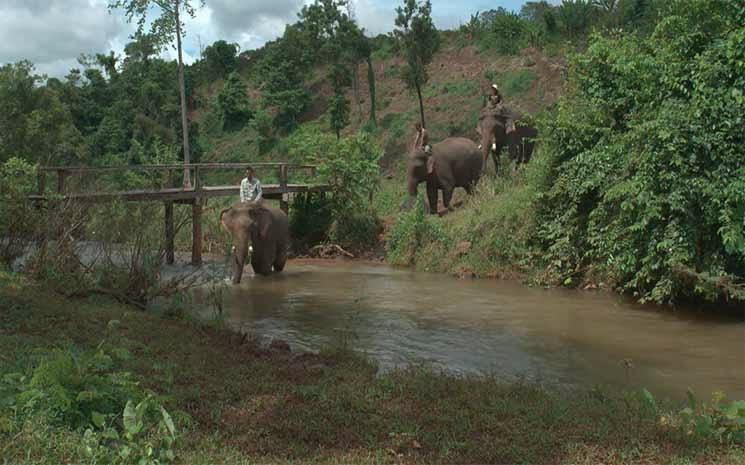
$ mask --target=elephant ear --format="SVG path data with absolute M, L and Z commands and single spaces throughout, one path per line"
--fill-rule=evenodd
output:
M 222 210 L 220 214 L 220 224 L 222 225 L 223 229 L 229 232 L 230 232 L 229 227 L 230 229 L 230 223 L 232 223 L 232 208 L 233 207 Z
M 268 235 L 271 224 L 271 216 L 269 210 L 261 206 L 257 206 L 249 210 L 249 215 L 254 223 L 256 224 L 259 234 L 262 239 L 266 239 Z
M 435 160 L 432 156 L 428 157 L 428 158 L 426 162 L 427 170 L 428 175 L 432 175 L 435 170 L 436 162 Z

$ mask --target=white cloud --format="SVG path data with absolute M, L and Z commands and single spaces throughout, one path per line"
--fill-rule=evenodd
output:
M 35 63 L 38 69 L 53 75 L 62 75 L 69 71 L 62 66 L 74 65 L 76 57 L 83 53 L 104 52 L 111 49 L 114 41 L 120 36 L 126 35 L 127 26 L 125 22 L 108 12 L 104 3 L 88 0 L 0 0 L 0 64 L 27 59 Z
M 121 11 L 109 13 L 107 9 L 108 0 L 0 0 L 0 64 L 26 59 L 35 63 L 39 71 L 54 76 L 64 76 L 71 67 L 77 66 L 76 58 L 81 54 L 107 53 L 111 50 L 120 55 L 136 26 L 127 23 Z M 281 35 L 287 24 L 295 22 L 302 6 L 314 0 L 206 0 L 206 6 L 197 10 L 196 18 L 186 18 L 186 34 L 184 45 L 185 62 L 190 63 L 199 57 L 200 47 L 205 47 L 220 39 L 240 44 L 241 50 L 257 48 Z M 524 0 L 433 0 L 433 17 L 438 28 L 456 27 L 476 11 L 502 6 L 517 10 Z M 371 35 L 389 32 L 393 29 L 396 7 L 402 4 L 402 0 L 352 0 L 354 15 L 360 25 Z M 166 57 L 175 58 L 175 51 L 171 47 L 163 52 Z

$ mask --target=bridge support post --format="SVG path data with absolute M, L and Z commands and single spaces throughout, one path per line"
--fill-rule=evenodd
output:
M 280 208 L 283 211 L 287 214 L 289 213 L 289 201 L 288 178 L 288 165 L 282 163 L 279 167 L 279 183 L 281 191 Z
M 164 206 L 165 208 L 165 257 L 167 265 L 171 265 L 175 262 L 174 245 L 174 231 L 173 208 L 173 202 L 165 202 Z
M 192 206 L 192 257 L 191 264 L 194 266 L 202 266 L 202 198 L 196 198 Z

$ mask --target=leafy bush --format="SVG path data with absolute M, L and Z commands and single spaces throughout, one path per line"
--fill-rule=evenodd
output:
M 545 120 L 541 128 L 551 169 L 545 183 L 550 186 L 542 203 L 540 238 L 555 280 L 592 269 L 644 300 L 670 302 L 684 296 L 745 300 L 741 281 L 745 275 L 745 198 L 743 191 L 745 133 L 742 128 L 745 111 L 745 71 L 745 29 L 741 28 L 744 7 L 722 0 L 713 1 L 675 0 L 650 38 L 621 35 L 608 37 L 592 36 L 587 53 L 573 57 L 574 91 L 560 101 L 554 118 Z M 713 280 L 718 286 L 705 285 Z
M 713 439 L 719 442 L 732 442 L 745 443 L 745 400 L 738 400 L 727 403 L 722 393 L 714 393 L 710 405 L 699 401 L 690 389 L 687 394 L 688 406 L 677 412 L 660 415 L 659 421 L 661 425 L 679 430 L 687 436 L 705 440 Z M 645 390 L 648 404 L 655 406 L 656 402 L 649 393 Z
M 120 371 L 120 365 L 123 358 L 129 357 L 128 352 L 120 349 L 108 351 L 101 349 L 81 353 L 57 349 L 42 358 L 30 375 L 7 375 L 4 380 L 5 384 L 12 383 L 18 392 L 13 403 L 19 414 L 26 417 L 41 416 L 51 425 L 63 425 L 73 429 L 86 428 L 95 425 L 100 417 L 114 415 L 122 412 L 127 402 L 131 399 L 139 400 L 145 397 L 129 373 Z
M 307 201 L 298 198 L 292 226 L 295 237 L 301 237 L 309 233 L 317 237 L 321 235 L 319 229 L 324 225 L 331 226 L 330 218 L 338 222 L 335 232 L 335 240 L 342 242 L 353 241 L 360 238 L 357 234 L 363 231 L 372 232 L 374 222 L 360 221 L 359 212 L 368 212 L 369 199 L 379 186 L 379 161 L 382 156 L 382 152 L 369 133 L 362 131 L 357 134 L 337 140 L 334 135 L 322 131 L 319 123 L 309 123 L 303 125 L 289 137 L 283 141 L 284 149 L 294 161 L 319 164 L 318 172 L 319 178 L 331 185 L 333 194 L 330 199 L 313 198 Z M 363 242 L 367 243 L 375 239 L 368 238 Z M 354 237 L 346 238 L 347 233 L 351 233 Z M 321 208 L 319 216 L 316 208 Z M 325 234 L 330 231 L 326 227 Z
M 25 246 L 35 237 L 40 218 L 37 209 L 27 200 L 27 196 L 35 191 L 36 173 L 36 167 L 22 159 L 12 158 L 0 165 L 0 264 L 9 265 L 22 254 Z
M 310 195 L 306 196 L 298 196 L 294 198 L 290 211 L 290 226 L 291 236 L 297 245 L 301 248 L 324 241 L 328 236 L 329 230 L 333 222 L 333 215 L 332 206 L 328 198 L 324 195 Z
M 354 250 L 364 249 L 375 246 L 377 243 L 378 236 L 382 228 L 382 224 L 375 211 L 369 208 L 358 211 L 347 210 L 343 216 L 337 217 L 330 232 L 330 237 L 332 241 L 337 242 L 346 248 L 350 248 Z
M 217 97 L 217 106 L 221 114 L 223 123 L 223 129 L 233 131 L 240 129 L 250 118 L 252 113 L 247 104 L 248 98 L 245 85 L 237 72 L 233 72 L 228 77 L 223 87 Z
M 122 362 L 132 357 L 128 351 L 105 340 L 95 349 L 82 352 L 56 349 L 43 356 L 30 374 L 17 373 L 5 374 L 0 385 L 0 418 L 5 420 L 1 428 L 12 432 L 29 422 L 37 424 L 42 428 L 59 428 L 72 430 L 81 434 L 84 456 L 96 463 L 109 463 L 125 465 L 160 464 L 172 462 L 175 458 L 174 450 L 176 431 L 172 418 L 156 397 L 143 391 L 131 375 L 121 369 Z M 116 320 L 109 323 L 109 331 L 114 329 Z M 6 418 L 2 413 L 11 412 Z
M 509 55 L 515 54 L 524 46 L 527 29 L 523 21 L 514 13 L 495 14 L 490 26 L 491 34 L 494 41 L 494 47 L 498 53 Z
M 84 434 L 87 456 L 98 461 L 124 465 L 160 465 L 173 462 L 176 458 L 174 448 L 177 437 L 174 421 L 164 407 L 152 397 L 149 396 L 135 404 L 132 400 L 128 401 L 121 415 L 121 427 L 118 426 L 119 418 L 100 416 L 95 417 L 95 428 L 88 428 Z

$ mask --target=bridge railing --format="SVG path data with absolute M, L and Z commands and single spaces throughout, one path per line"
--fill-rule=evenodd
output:
M 207 198 L 236 195 L 238 182 L 233 182 L 229 185 L 209 186 L 204 183 L 206 172 L 245 170 L 249 165 L 260 171 L 262 177 L 270 169 L 276 173 L 276 184 L 264 183 L 264 197 L 279 200 L 280 207 L 287 213 L 291 195 L 327 191 L 330 187 L 323 184 L 289 184 L 289 171 L 302 171 L 314 177 L 318 166 L 309 164 L 297 164 L 278 162 L 272 163 L 263 162 L 259 163 L 211 163 L 90 167 L 73 167 L 65 166 L 43 167 L 39 169 L 38 194 L 31 199 L 43 201 L 47 198 L 47 178 L 52 174 L 56 174 L 56 185 L 54 191 L 60 196 L 95 202 L 119 197 L 129 201 L 154 201 L 163 202 L 165 207 L 165 238 L 167 263 L 174 263 L 174 230 L 173 203 L 189 203 L 192 209 L 192 264 L 201 265 L 202 231 L 202 207 Z M 135 179 L 131 184 L 125 179 L 112 178 L 108 175 L 126 172 L 154 173 L 165 178 L 157 180 L 149 177 Z M 178 185 L 178 176 L 188 170 L 191 181 L 188 186 Z M 231 181 L 238 181 L 243 171 L 238 175 L 231 177 Z M 75 177 L 76 183 L 68 182 Z M 93 186 L 94 190 L 86 189 Z M 122 183 L 125 187 L 119 188 Z
M 99 178 L 91 179 L 93 175 L 107 175 L 128 172 L 153 173 L 162 176 L 157 186 L 152 186 L 152 190 L 181 188 L 187 191 L 197 191 L 207 186 L 204 174 L 211 171 L 231 171 L 244 170 L 250 166 L 258 170 L 269 169 L 275 173 L 280 190 L 287 190 L 290 171 L 301 171 L 312 177 L 316 175 L 317 165 L 274 162 L 261 162 L 259 163 L 204 163 L 182 164 L 144 165 L 110 166 L 98 167 L 79 166 L 77 167 L 65 166 L 40 167 L 39 172 L 37 193 L 41 198 L 47 193 L 47 181 L 50 174 L 56 174 L 56 183 L 54 192 L 59 195 L 84 193 L 86 184 L 82 179 L 87 176 L 90 181 L 95 181 Z M 185 170 L 189 170 L 189 176 L 191 181 L 189 186 L 178 185 L 178 179 Z M 70 182 L 75 177 L 77 190 L 71 190 L 69 186 Z M 99 186 L 107 189 L 112 186 Z

